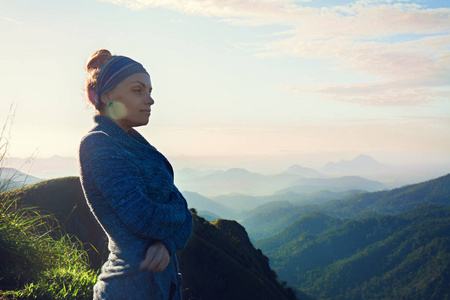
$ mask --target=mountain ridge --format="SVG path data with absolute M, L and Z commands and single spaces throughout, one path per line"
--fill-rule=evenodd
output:
M 392 169 L 386 165 L 379 162 L 372 157 L 368 155 L 361 154 L 356 157 L 350 160 L 341 160 L 337 162 L 330 162 L 320 169 L 323 172 L 331 174 L 348 175 L 361 175 L 374 174 L 388 172 Z
M 320 213 L 313 213 L 302 218 L 278 234 L 254 244 L 259 247 L 271 258 L 272 265 L 282 279 L 286 279 L 297 287 L 316 297 L 330 299 L 351 299 L 355 298 L 382 299 L 445 299 L 450 296 L 450 288 L 447 283 L 450 278 L 450 247 L 450 210 L 449 206 L 427 205 L 402 213 L 355 220 L 334 218 Z M 315 232 L 310 230 L 312 224 L 319 224 L 320 229 L 314 228 Z
M 278 233 L 291 224 L 297 219 L 314 211 L 319 211 L 334 217 L 347 218 L 358 218 L 383 214 L 393 214 L 403 212 L 425 204 L 440 204 L 448 206 L 450 195 L 450 174 L 420 183 L 408 185 L 403 187 L 390 190 L 368 193 L 357 193 L 349 198 L 339 199 L 323 203 L 296 204 L 291 202 L 287 208 L 286 203 L 279 203 L 275 202 L 266 204 L 271 209 L 256 208 L 252 214 L 247 216 L 242 221 L 253 241 L 254 240 L 265 238 L 272 234 Z M 263 224 L 270 224 L 267 229 Z M 421 195 L 427 195 L 424 199 Z

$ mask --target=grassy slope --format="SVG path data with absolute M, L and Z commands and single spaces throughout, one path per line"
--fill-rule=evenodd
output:
M 107 245 L 106 238 L 102 230 L 91 213 L 84 197 L 81 185 L 78 177 L 67 177 L 43 181 L 23 188 L 10 191 L 9 196 L 11 199 L 16 201 L 21 205 L 35 206 L 54 215 L 57 220 L 68 234 L 76 235 L 85 245 L 91 265 L 95 268 L 99 268 L 107 254 Z
M 52 216 L 46 215 L 35 208 L 25 208 L 18 206 L 16 201 L 9 197 L 9 193 L 2 193 L 0 197 L 0 258 L 0 299 L 32 298 L 45 299 L 88 299 L 92 297 L 92 286 L 96 280 L 96 271 L 90 271 L 88 266 L 86 253 L 80 250 L 82 248 L 80 242 L 75 238 L 64 234 L 58 229 L 56 220 Z

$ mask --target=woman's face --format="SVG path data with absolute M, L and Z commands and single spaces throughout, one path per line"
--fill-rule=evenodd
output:
M 111 90 L 105 94 L 105 97 L 102 96 L 102 100 L 105 104 L 105 114 L 122 128 L 127 131 L 133 127 L 146 125 L 148 124 L 151 111 L 151 105 L 155 104 L 151 96 L 152 88 L 149 74 L 144 73 L 137 73 L 128 77 Z

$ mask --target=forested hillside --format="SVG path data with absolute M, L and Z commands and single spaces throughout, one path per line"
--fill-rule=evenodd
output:
M 450 175 L 446 175 L 426 182 L 411 185 L 387 191 L 368 193 L 361 193 L 342 200 L 329 201 L 325 203 L 302 205 L 295 204 L 291 201 L 287 202 L 272 202 L 261 206 L 254 210 L 243 219 L 242 223 L 248 232 L 252 240 L 266 238 L 281 231 L 303 216 L 315 211 L 319 211 L 331 216 L 343 218 L 361 218 L 386 214 L 393 214 L 407 211 L 416 207 L 428 204 L 434 204 L 450 206 Z
M 390 214 L 404 212 L 419 206 L 427 204 L 438 204 L 450 206 L 450 174 L 421 183 L 406 186 L 388 191 L 365 193 L 346 200 L 331 202 L 323 209 L 336 216 L 349 217 L 360 217 L 369 214 Z
M 298 206 L 288 203 L 275 203 L 259 208 L 259 214 L 253 216 L 253 221 L 259 220 L 261 225 L 264 214 L 277 222 L 271 222 L 280 229 L 284 220 L 290 224 L 283 229 L 270 237 L 256 241 L 255 245 L 270 257 L 272 267 L 276 270 L 279 276 L 303 291 L 318 298 L 332 299 L 450 299 L 450 214 L 450 176 L 448 175 L 430 181 L 384 192 L 367 193 L 346 200 L 334 201 L 325 204 L 313 206 Z

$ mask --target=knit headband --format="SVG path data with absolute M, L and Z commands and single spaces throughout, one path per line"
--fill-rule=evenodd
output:
M 106 63 L 102 68 L 98 76 L 97 83 L 97 88 L 96 90 L 98 99 L 100 99 L 102 95 L 112 89 L 125 79 L 131 75 L 138 73 L 144 73 L 148 74 L 144 67 L 139 63 L 127 57 L 123 56 L 115 56 Z

